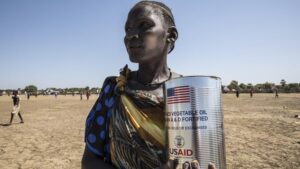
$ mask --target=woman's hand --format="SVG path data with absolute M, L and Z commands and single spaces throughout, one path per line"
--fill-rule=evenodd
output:
M 215 165 L 213 163 L 209 163 L 208 168 L 209 169 L 216 169 Z

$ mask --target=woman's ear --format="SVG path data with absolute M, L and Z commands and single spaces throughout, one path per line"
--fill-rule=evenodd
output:
M 167 43 L 169 43 L 169 49 L 168 53 L 171 53 L 175 46 L 175 41 L 176 41 L 178 37 L 178 33 L 176 27 L 174 26 L 172 26 L 168 28 L 167 37 Z
M 172 42 L 173 43 L 177 40 L 178 36 L 178 34 L 177 30 L 175 26 L 172 26 L 168 28 L 167 39 L 168 42 Z

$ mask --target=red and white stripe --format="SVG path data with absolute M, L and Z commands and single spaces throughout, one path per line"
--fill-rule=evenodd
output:
M 169 96 L 167 99 L 167 103 L 170 104 L 179 103 L 183 103 L 190 102 L 190 87 L 188 86 L 182 86 L 180 87 L 176 87 L 172 90 L 174 90 L 174 94 L 173 96 Z

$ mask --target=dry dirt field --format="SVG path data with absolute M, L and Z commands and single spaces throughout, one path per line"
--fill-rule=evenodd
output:
M 15 118 L 12 126 L 6 126 L 9 120 L 12 106 L 12 101 L 10 97 L 6 96 L 0 96 L 0 169 L 75 169 L 80 168 L 80 162 L 84 146 L 83 140 L 85 119 L 97 96 L 92 96 L 89 101 L 85 100 L 80 101 L 78 96 L 60 96 L 56 99 L 52 96 L 38 96 L 38 98 L 32 97 L 28 101 L 22 95 L 21 108 L 25 123 L 20 125 L 18 117 Z M 239 100 L 232 94 L 225 94 L 223 98 L 223 105 L 225 120 L 226 154 L 227 160 L 227 168 L 232 169 L 300 169 L 300 119 L 293 117 L 300 114 L 300 94 L 280 94 L 279 98 L 275 99 L 273 94 L 257 94 L 251 99 L 248 94 L 241 94 Z

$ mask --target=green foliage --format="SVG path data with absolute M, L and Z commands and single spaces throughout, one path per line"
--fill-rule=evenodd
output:
M 263 85 L 264 92 L 272 93 L 273 92 L 272 89 L 274 85 L 275 87 L 275 84 L 273 83 L 265 82 Z
M 252 89 L 253 87 L 254 86 L 250 83 L 247 84 L 247 89 Z
M 268 82 L 265 82 L 263 85 L 264 89 L 272 89 L 273 84 Z
M 229 83 L 228 87 L 231 91 L 233 89 L 237 90 L 238 88 L 238 81 L 234 80 L 232 80 L 230 84 Z
M 276 85 L 273 83 L 268 82 L 255 84 L 247 83 L 241 83 L 239 84 L 237 80 L 232 80 L 230 84 L 227 86 L 222 86 L 222 91 L 224 92 L 226 88 L 227 93 L 233 90 L 238 90 L 243 93 L 247 93 L 251 91 L 252 90 L 255 92 L 263 93 L 267 93 L 274 92 L 276 89 L 278 92 L 289 93 L 294 93 L 299 92 L 300 94 L 300 83 L 290 83 L 288 84 L 283 78 L 280 82 L 280 84 Z M 57 91 L 61 94 L 76 94 L 89 92 L 92 94 L 98 94 L 101 90 L 101 88 L 97 87 L 93 87 L 85 86 L 87 87 L 83 87 L 63 88 L 65 89 L 59 88 L 48 88 Z M 19 87 L 18 90 L 21 94 L 25 91 L 29 93 L 44 93 L 45 90 L 42 89 L 38 91 L 38 88 L 34 85 L 29 85 L 22 89 L 22 91 Z M 11 94 L 11 92 L 17 89 L 0 89 L 0 94 L 4 91 Z
M 239 88 L 243 90 L 246 89 L 247 89 L 247 87 L 244 83 L 240 83 L 239 86 Z
M 290 89 L 295 88 L 299 88 L 300 87 L 298 83 L 292 83 L 288 84 L 288 86 Z
M 273 83 L 268 82 L 262 83 L 260 83 L 253 85 L 251 83 L 247 83 L 247 85 L 243 83 L 240 83 L 238 86 L 238 82 L 236 80 L 232 80 L 230 84 L 227 87 L 231 90 L 235 89 L 236 90 L 240 90 L 240 92 L 250 92 L 252 89 L 254 92 L 265 93 L 271 93 L 275 91 L 276 89 L 278 92 L 291 93 L 295 93 L 300 92 L 300 83 L 292 83 L 288 84 L 283 78 L 280 83 L 280 85 L 276 85 Z
M 291 84 L 287 84 L 283 87 L 283 91 L 289 93 L 296 92 L 300 92 L 300 87 L 298 83 L 289 83 Z
M 36 93 L 38 88 L 34 85 L 29 85 L 27 86 L 26 86 L 24 90 L 28 93 Z
M 282 87 L 285 87 L 286 83 L 286 82 L 283 78 L 280 83 Z

